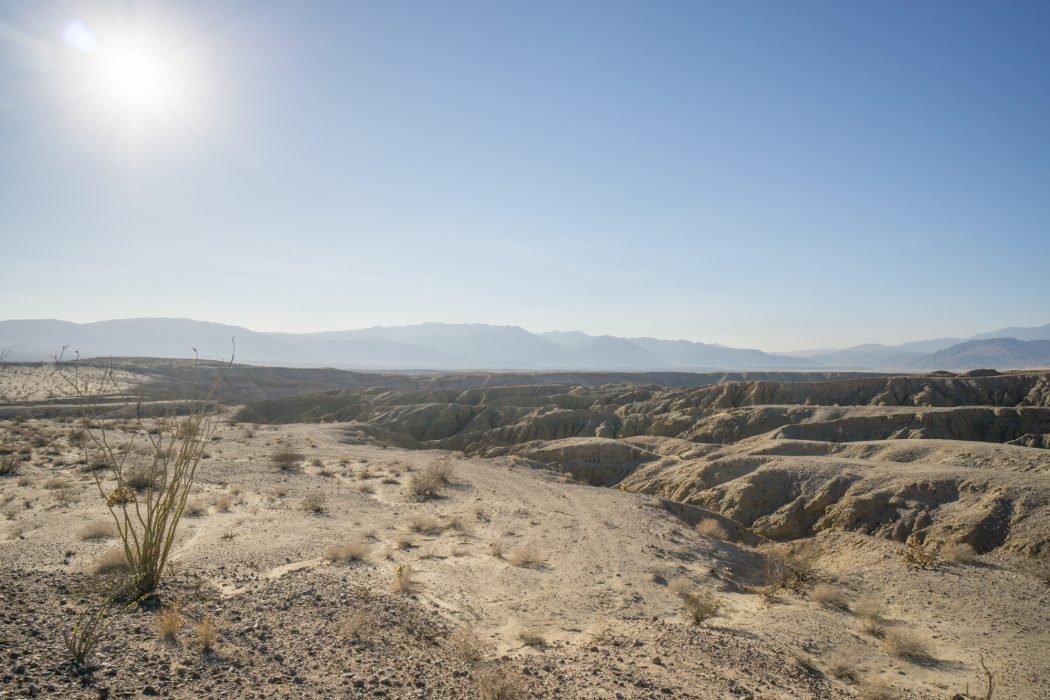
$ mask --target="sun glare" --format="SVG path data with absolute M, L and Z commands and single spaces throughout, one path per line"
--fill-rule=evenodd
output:
M 102 83 L 109 96 L 124 107 L 133 109 L 161 107 L 173 97 L 174 90 L 171 71 L 167 69 L 153 57 L 139 50 L 118 50 L 101 56 L 100 66 Z

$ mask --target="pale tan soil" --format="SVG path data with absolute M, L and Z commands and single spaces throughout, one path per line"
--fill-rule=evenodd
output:
M 828 530 L 817 537 L 819 577 L 843 587 L 852 601 L 869 598 L 885 602 L 889 628 L 910 629 L 930 646 L 933 660 L 919 665 L 887 656 L 878 640 L 860 633 L 857 615 L 821 606 L 804 593 L 780 592 L 772 603 L 746 586 L 758 580 L 763 555 L 755 549 L 700 537 L 649 496 L 578 484 L 511 458 L 480 459 L 346 443 L 347 425 L 220 426 L 193 500 L 207 507 L 203 515 L 185 518 L 173 556 L 174 577 L 162 593 L 163 602 L 180 597 L 192 621 L 208 611 L 221 629 L 217 654 L 201 656 L 187 628 L 173 647 L 156 638 L 148 609 L 122 614 L 102 645 L 93 685 L 83 686 L 62 662 L 61 630 L 89 597 L 92 564 L 113 542 L 80 541 L 82 528 L 107 517 L 99 495 L 67 441 L 72 424 L 34 420 L 2 423 L 0 446 L 27 458 L 22 475 L 0 479 L 0 648 L 0 697 L 23 697 L 31 690 L 56 697 L 140 694 L 146 687 L 171 697 L 477 697 L 478 668 L 454 659 L 447 645 L 450 632 L 469 623 L 487 646 L 486 662 L 522 676 L 537 697 L 848 698 L 869 680 L 884 679 L 905 697 L 946 698 L 965 689 L 984 692 L 976 657 L 982 653 L 997 682 L 997 698 L 1042 698 L 1050 687 L 1050 596 L 1045 585 L 1011 570 L 1012 561 L 987 554 L 975 565 L 948 565 L 934 571 L 910 571 L 899 562 L 892 541 Z M 704 628 L 689 624 L 667 582 L 678 577 L 718 591 L 728 611 Z M 408 477 L 447 456 L 454 467 L 452 482 L 435 501 L 416 503 L 404 494 Z M 545 565 L 521 569 L 491 555 L 488 544 L 499 537 L 513 546 L 535 545 Z M 378 616 L 372 641 L 352 642 L 338 634 L 339 623 L 360 609 Z M 342 565 L 323 560 L 329 545 L 364 539 L 370 546 L 367 562 Z M 268 461 L 275 448 L 289 446 L 307 455 L 302 473 L 278 474 Z M 433 535 L 409 534 L 409 519 L 415 515 L 461 520 L 462 528 Z M 422 587 L 414 596 L 396 595 L 388 589 L 397 565 L 411 564 Z M 840 652 L 855 657 L 857 684 L 822 674 Z M 324 492 L 329 512 L 315 516 L 300 509 L 305 496 Z M 526 647 L 521 634 L 542 637 L 545 648 Z M 228 513 L 215 506 L 224 496 L 232 500 Z M 395 549 L 406 535 L 416 547 Z
M 0 403 L 40 402 L 44 401 L 73 398 L 75 394 L 73 386 L 56 371 L 54 363 L 0 364 Z M 101 367 L 88 365 L 79 365 L 76 370 L 79 374 L 79 379 L 93 389 L 104 385 L 104 393 L 114 393 L 127 392 L 134 386 L 149 382 L 149 378 L 137 372 L 120 369 L 107 370 Z

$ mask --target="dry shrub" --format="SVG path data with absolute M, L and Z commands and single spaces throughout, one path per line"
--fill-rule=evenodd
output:
M 125 485 L 119 485 L 105 496 L 108 507 L 112 508 L 116 506 L 124 507 L 134 502 L 136 498 L 134 490 Z
M 356 487 L 360 493 L 367 494 L 371 494 L 375 492 L 375 488 L 370 484 L 366 482 L 358 483 Z
M 79 539 L 83 541 L 100 540 L 111 539 L 116 537 L 117 533 L 114 525 L 110 523 L 92 523 L 85 526 L 79 533 Z
M 818 584 L 813 589 L 810 594 L 812 600 L 826 606 L 843 610 L 849 610 L 849 602 L 845 593 L 841 588 L 828 584 Z
M 305 460 L 305 456 L 301 453 L 290 449 L 279 449 L 272 454 L 270 460 L 275 469 L 281 472 L 294 472 L 299 471 L 301 467 L 301 463 Z
M 410 531 L 420 534 L 431 535 L 437 535 L 442 533 L 445 529 L 445 525 L 439 520 L 433 517 L 425 515 L 412 515 L 408 521 L 407 526 Z
M 408 535 L 399 536 L 395 541 L 394 546 L 395 549 L 403 551 L 416 547 L 414 538 Z
M 468 555 L 470 550 L 467 546 L 462 544 L 458 544 L 451 548 L 450 553 L 452 557 L 463 557 Z
M 424 501 L 438 497 L 440 489 L 444 482 L 435 471 L 429 468 L 418 474 L 414 474 L 410 476 L 408 481 L 407 490 L 409 497 L 418 501 Z
M 695 625 L 703 625 L 708 620 L 718 615 L 724 606 L 720 598 L 711 590 L 703 589 L 697 592 L 686 594 L 683 598 L 683 609 L 688 619 Z
M 356 561 L 362 561 L 366 559 L 369 553 L 369 546 L 363 542 L 352 542 L 343 544 L 334 545 L 326 551 L 325 556 L 326 560 L 335 563 L 350 563 Z
M 865 634 L 880 639 L 884 637 L 885 633 L 884 623 L 885 619 L 885 610 L 884 606 L 880 601 L 870 598 L 860 600 L 854 604 L 853 610 L 861 620 L 860 631 Z
M 43 483 L 42 487 L 47 490 L 56 490 L 64 488 L 67 484 L 65 480 L 58 478 L 50 478 Z
M 130 471 L 125 478 L 125 482 L 127 486 L 135 490 L 141 491 L 153 487 L 156 481 L 155 476 L 149 469 L 142 467 Z
M 185 505 L 184 514 L 191 517 L 202 517 L 208 513 L 208 506 L 204 503 L 200 501 L 194 501 Z
M 489 551 L 492 556 L 499 559 L 503 558 L 507 547 L 507 542 L 502 538 L 498 538 L 489 543 Z
M 915 663 L 929 663 L 933 658 L 928 646 L 920 638 L 905 630 L 886 630 L 883 639 L 883 645 L 886 652 L 895 657 Z
M 125 573 L 130 570 L 130 566 L 123 548 L 113 548 L 105 552 L 96 559 L 93 569 L 94 573 L 101 576 L 120 573 Z
M 460 515 L 450 515 L 445 517 L 445 529 L 452 530 L 459 532 L 466 532 L 466 527 Z
M 857 700 L 897 700 L 901 697 L 899 693 L 890 686 L 880 681 L 871 681 L 862 686 L 858 691 Z
M 546 640 L 540 633 L 530 630 L 521 630 L 518 634 L 519 640 L 526 646 L 534 648 L 542 648 L 546 646 Z
M 201 651 L 206 653 L 214 650 L 217 640 L 217 629 L 210 616 L 206 614 L 196 626 L 195 630 L 196 642 L 197 646 Z
M 828 663 L 827 670 L 828 674 L 838 679 L 852 683 L 859 682 L 859 677 L 858 670 L 859 662 L 856 657 L 840 652 L 831 657 Z
M 415 577 L 415 571 L 407 564 L 399 564 L 395 569 L 392 585 L 393 592 L 403 594 L 411 594 L 415 592 L 419 589 L 419 584 Z
M 378 625 L 376 617 L 371 613 L 365 610 L 359 610 L 348 616 L 343 622 L 340 627 L 340 634 L 345 638 L 358 641 L 368 641 L 373 635 Z
M 1050 586 L 1050 554 L 1045 554 L 1041 556 L 1026 558 L 1021 560 L 1016 567 L 1019 572 L 1032 577 L 1044 584 Z
M 712 518 L 706 518 L 698 522 L 695 527 L 696 532 L 702 536 L 722 541 L 727 541 L 730 539 L 728 533 L 722 524 L 718 521 Z
M 937 552 L 924 546 L 915 538 L 910 538 L 903 548 L 898 549 L 897 553 L 901 560 L 909 569 L 936 569 L 940 564 L 940 558 Z
M 233 499 L 229 496 L 221 496 L 215 499 L 214 504 L 217 511 L 223 513 L 229 512 L 233 504 Z
M 158 634 L 162 640 L 172 642 L 176 641 L 178 634 L 184 623 L 184 619 L 177 605 L 173 605 L 163 609 L 155 615 L 154 624 Z
M 322 514 L 327 512 L 327 496 L 322 492 L 315 492 L 305 496 L 301 502 L 301 508 L 306 512 L 316 514 Z
M 430 465 L 424 470 L 423 474 L 429 474 L 443 484 L 447 484 L 451 483 L 454 472 L 454 467 L 452 463 L 446 459 L 444 459 Z
M 533 545 L 522 545 L 512 549 L 507 553 L 506 558 L 507 562 L 513 566 L 522 568 L 531 567 L 541 567 L 545 564 L 545 560 L 537 547 Z
M 813 545 L 806 543 L 780 550 L 767 552 L 764 572 L 765 584 L 774 590 L 785 588 L 791 589 L 797 592 L 802 592 L 815 579 L 815 560 L 819 553 Z
M 683 598 L 691 592 L 694 586 L 691 580 L 686 577 L 679 576 L 674 578 L 669 582 L 667 587 L 669 591 L 675 595 Z
M 476 664 L 484 658 L 486 649 L 484 644 L 471 627 L 467 626 L 458 629 L 448 638 L 448 646 L 454 658 L 463 663 L 470 664 Z
M 15 455 L 3 455 L 0 459 L 0 477 L 5 476 L 18 476 L 18 474 L 22 469 L 22 461 Z
M 479 700 L 523 700 L 528 694 L 526 682 L 519 673 L 505 666 L 493 666 L 479 671 L 476 676 Z

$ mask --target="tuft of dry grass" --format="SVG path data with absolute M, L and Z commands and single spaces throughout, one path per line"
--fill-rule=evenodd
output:
M 362 642 L 370 640 L 378 626 L 377 618 L 367 610 L 358 610 L 347 617 L 340 626 L 340 634 L 345 638 Z
M 186 504 L 184 511 L 184 514 L 191 517 L 202 517 L 208 513 L 208 506 L 204 503 L 200 501 L 194 501 Z
M 454 473 L 454 467 L 451 461 L 446 459 L 442 459 L 430 465 L 424 470 L 424 474 L 428 474 L 439 481 L 443 484 L 451 484 Z
M 270 460 L 275 469 L 281 472 L 296 472 L 301 469 L 301 465 L 305 458 L 303 454 L 290 449 L 278 449 L 272 454 Z
M 905 546 L 897 551 L 899 557 L 901 562 L 911 569 L 936 569 L 941 563 L 939 553 L 925 546 L 913 537 L 908 540 Z
M 885 651 L 892 656 L 918 664 L 927 663 L 933 659 L 932 653 L 926 643 L 912 633 L 905 630 L 886 630 L 883 639 L 883 646 Z
M 783 549 L 767 552 L 764 570 L 765 584 L 774 590 L 785 588 L 801 592 L 811 583 L 816 576 L 815 569 L 815 560 L 819 554 L 815 546 L 805 542 Z
M 217 642 L 217 628 L 209 615 L 205 614 L 201 621 L 196 625 L 195 630 L 196 645 L 201 651 L 205 653 L 213 651 Z
M 1050 586 L 1050 554 L 1045 554 L 1038 557 L 1032 557 L 1023 559 L 1018 563 L 1016 568 L 1019 572 L 1032 577 L 1044 584 Z
M 498 538 L 489 543 L 489 551 L 492 556 L 501 560 L 504 556 L 507 548 L 507 542 L 502 538 Z
M 849 602 L 845 593 L 841 588 L 828 584 L 818 584 L 813 589 L 810 594 L 811 599 L 823 605 L 845 611 L 849 609 Z
M 939 552 L 941 558 L 949 562 L 956 564 L 972 564 L 976 558 L 976 552 L 971 544 L 960 542 L 951 542 L 942 546 Z
M 111 539 L 117 537 L 117 532 L 114 525 L 111 523 L 98 522 L 100 523 L 91 523 L 85 526 L 79 533 L 79 539 L 83 541 L 89 541 Z
M 546 645 L 546 640 L 540 633 L 530 630 L 521 630 L 518 634 L 519 639 L 523 645 L 533 648 L 544 648 Z
M 424 501 L 437 498 L 444 482 L 439 475 L 429 468 L 418 474 L 412 474 L 409 478 L 407 486 L 407 492 L 409 497 L 417 501 Z
M 858 691 L 857 700 L 897 700 L 901 697 L 899 693 L 890 686 L 880 681 L 871 681 L 862 686 Z
M 527 697 L 527 685 L 521 675 L 516 671 L 504 666 L 494 666 L 480 670 L 476 675 L 477 692 L 480 700 L 522 700 Z
M 174 642 L 177 640 L 177 636 L 184 623 L 184 619 L 177 605 L 173 605 L 160 610 L 155 616 L 154 621 L 154 625 L 160 638 L 165 641 Z
M 120 547 L 116 547 L 105 552 L 96 559 L 93 569 L 94 574 L 105 576 L 112 574 L 129 572 L 130 568 L 124 549 Z
M 215 507 L 218 512 L 225 513 L 229 512 L 231 510 L 233 503 L 233 497 L 224 495 L 216 498 L 214 502 Z
M 828 675 L 850 683 L 857 683 L 860 678 L 858 671 L 859 661 L 856 657 L 840 652 L 832 656 L 828 663 L 827 670 Z
M 690 593 L 683 596 L 683 610 L 690 621 L 695 625 L 702 626 L 710 619 L 718 615 L 724 606 L 723 602 L 712 590 L 703 589 L 694 593 Z
M 457 629 L 448 639 L 448 646 L 454 658 L 463 663 L 470 664 L 475 664 L 483 660 L 487 649 L 472 627 L 468 626 Z
M 722 524 L 718 521 L 712 518 L 706 518 L 698 522 L 695 527 L 696 532 L 702 536 L 722 541 L 727 541 L 730 539 L 728 533 Z
M 325 559 L 333 563 L 350 563 L 356 561 L 362 561 L 366 559 L 370 550 L 369 546 L 363 542 L 352 542 L 348 543 L 333 545 L 325 552 Z
M 22 466 L 21 461 L 16 455 L 10 454 L 0 456 L 0 477 L 11 477 L 19 474 Z
M 154 486 L 156 480 L 150 470 L 144 467 L 140 467 L 130 471 L 125 477 L 125 482 L 130 488 L 141 491 L 151 488 Z
M 506 561 L 513 566 L 521 568 L 538 567 L 542 567 L 546 562 L 539 549 L 534 545 L 521 545 L 510 550 L 506 555 Z
M 399 564 L 395 569 L 392 585 L 393 592 L 408 595 L 416 592 L 420 586 L 418 582 L 415 578 L 415 573 L 409 564 Z
M 429 535 L 437 535 L 442 533 L 446 529 L 446 525 L 436 518 L 425 515 L 412 515 L 408 521 L 407 526 L 410 531 L 420 534 Z
M 693 584 L 691 580 L 685 577 L 679 576 L 671 580 L 667 585 L 668 590 L 675 595 L 683 598 L 691 592 L 693 588 Z
M 322 492 L 314 492 L 303 498 L 300 505 L 305 512 L 316 514 L 322 514 L 327 512 L 327 496 Z

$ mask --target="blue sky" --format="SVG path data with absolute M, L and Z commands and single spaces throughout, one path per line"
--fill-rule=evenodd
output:
M 136 316 L 177 316 L 240 324 L 258 330 L 321 330 L 434 321 L 516 324 L 526 328 L 688 339 L 778 350 L 966 335 L 1010 325 L 1040 325 L 1050 321 L 1050 17 L 1048 3 L 736 2 L 14 2 L 0 3 L 0 276 L 0 318 L 54 317 L 77 321 Z M 174 108 L 134 111 L 97 87 L 90 60 L 130 40 L 163 59 L 165 84 L 180 96 Z M 91 53 L 63 44 L 63 30 L 77 20 L 92 33 Z

